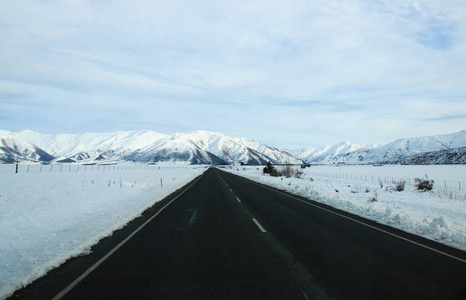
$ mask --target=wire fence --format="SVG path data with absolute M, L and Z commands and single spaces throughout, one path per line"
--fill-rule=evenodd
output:
M 178 166 L 136 165 L 126 165 L 70 164 L 0 164 L 0 174 L 3 179 L 17 177 L 21 180 L 29 180 L 33 177 L 33 181 L 26 181 L 30 184 L 38 180 L 51 180 L 55 182 L 59 182 L 64 185 L 76 185 L 77 183 L 83 188 L 90 186 L 119 187 L 156 186 L 172 186 L 178 178 L 178 173 L 172 170 Z M 37 175 L 43 175 L 38 177 Z
M 41 173 L 74 172 L 106 171 L 121 171 L 152 170 L 156 170 L 162 167 L 155 165 L 127 165 L 113 164 L 109 165 L 101 164 L 52 164 L 48 165 L 42 164 L 6 164 L 4 165 L 0 165 L 0 173 L 18 174 L 33 173 Z
M 308 172 L 307 175 L 310 176 L 327 178 L 340 179 L 354 180 L 361 181 L 378 183 L 387 184 L 395 184 L 404 181 L 407 185 L 411 186 L 415 186 L 416 183 L 415 178 L 403 178 L 385 177 L 373 176 L 369 175 L 349 174 L 327 173 L 319 172 Z M 434 180 L 436 187 L 441 187 L 445 189 L 451 189 L 461 191 L 466 189 L 466 181 L 456 181 L 438 180 Z

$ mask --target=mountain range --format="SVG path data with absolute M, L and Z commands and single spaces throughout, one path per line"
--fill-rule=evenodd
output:
M 270 161 L 275 164 L 287 162 L 295 164 L 302 162 L 286 152 L 249 139 L 233 137 L 223 134 L 204 131 L 167 135 L 153 131 L 137 131 L 106 133 L 63 134 L 42 134 L 28 130 L 17 132 L 0 130 L 0 160 L 4 163 L 30 162 L 53 163 L 70 163 L 74 162 L 87 163 L 114 163 L 120 161 L 126 161 L 150 163 L 162 162 L 196 164 L 230 164 L 236 162 L 241 162 L 247 164 L 264 164 Z
M 466 130 L 451 134 L 400 139 L 384 145 L 377 145 L 363 146 L 347 142 L 343 142 L 330 146 L 300 152 L 297 157 L 307 163 L 322 164 L 462 164 L 466 163 Z
M 466 130 L 451 134 L 402 139 L 383 145 L 360 146 L 346 141 L 316 149 L 291 152 L 268 146 L 260 142 L 213 132 L 201 131 L 168 135 L 149 130 L 106 133 L 60 134 L 43 134 L 27 130 L 16 132 L 0 130 L 0 162 L 5 163 L 29 162 L 34 163 L 114 163 L 122 161 L 149 163 L 157 163 L 161 162 L 195 164 L 230 164 L 234 163 L 255 164 L 264 164 L 270 161 L 274 164 L 290 163 L 295 164 L 305 163 L 318 164 L 466 164 Z

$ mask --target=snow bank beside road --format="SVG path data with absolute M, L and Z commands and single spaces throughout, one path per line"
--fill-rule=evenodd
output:
M 458 195 L 459 199 L 444 197 L 435 192 L 417 192 L 413 186 L 406 185 L 405 191 L 399 192 L 393 190 L 395 184 L 385 183 L 376 182 L 342 178 L 317 177 L 309 175 L 316 170 L 312 167 L 305 169 L 301 179 L 274 177 L 262 174 L 263 167 L 242 167 L 240 168 L 224 168 L 224 170 L 276 188 L 282 189 L 357 215 L 415 234 L 425 237 L 462 250 L 466 251 L 466 203 L 464 195 Z M 369 200 L 373 198 L 377 198 L 376 203 Z M 349 165 L 345 171 L 351 171 Z
M 129 165 L 116 170 L 108 168 L 104 171 L 86 170 L 57 173 L 52 172 L 15 174 L 11 172 L 0 172 L 0 299 L 6 298 L 16 290 L 42 276 L 68 259 L 89 251 L 91 246 L 140 215 L 143 211 L 204 172 L 207 167 L 191 166 L 147 166 Z M 0 164 L 0 168 L 12 168 L 9 166 Z

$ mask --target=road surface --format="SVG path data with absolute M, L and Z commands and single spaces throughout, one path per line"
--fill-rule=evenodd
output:
M 407 299 L 466 299 L 466 254 L 462 252 L 316 203 L 269 188 L 217 169 L 211 168 L 193 183 L 158 204 L 123 229 L 93 248 L 93 254 L 73 259 L 23 290 L 17 292 L 11 299 Z

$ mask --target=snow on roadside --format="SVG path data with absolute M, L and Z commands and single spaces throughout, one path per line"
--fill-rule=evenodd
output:
M 91 246 L 140 215 L 146 209 L 181 187 L 206 170 L 206 166 L 142 166 L 132 165 L 116 170 L 82 171 L 13 174 L 13 172 L 0 172 L 0 300 L 8 297 L 16 290 L 41 277 L 70 258 L 90 252 Z M 0 165 L 0 169 L 11 168 L 11 166 Z
M 405 190 L 401 192 L 394 191 L 394 184 L 388 183 L 361 181 L 349 179 L 310 176 L 313 167 L 305 169 L 301 179 L 294 178 L 274 177 L 262 173 L 263 167 L 228 167 L 222 169 L 266 185 L 288 191 L 351 213 L 433 240 L 466 251 L 466 201 L 464 195 L 459 195 L 457 199 L 451 199 L 435 192 L 419 192 L 412 186 L 406 185 Z M 376 198 L 375 203 L 369 200 Z

